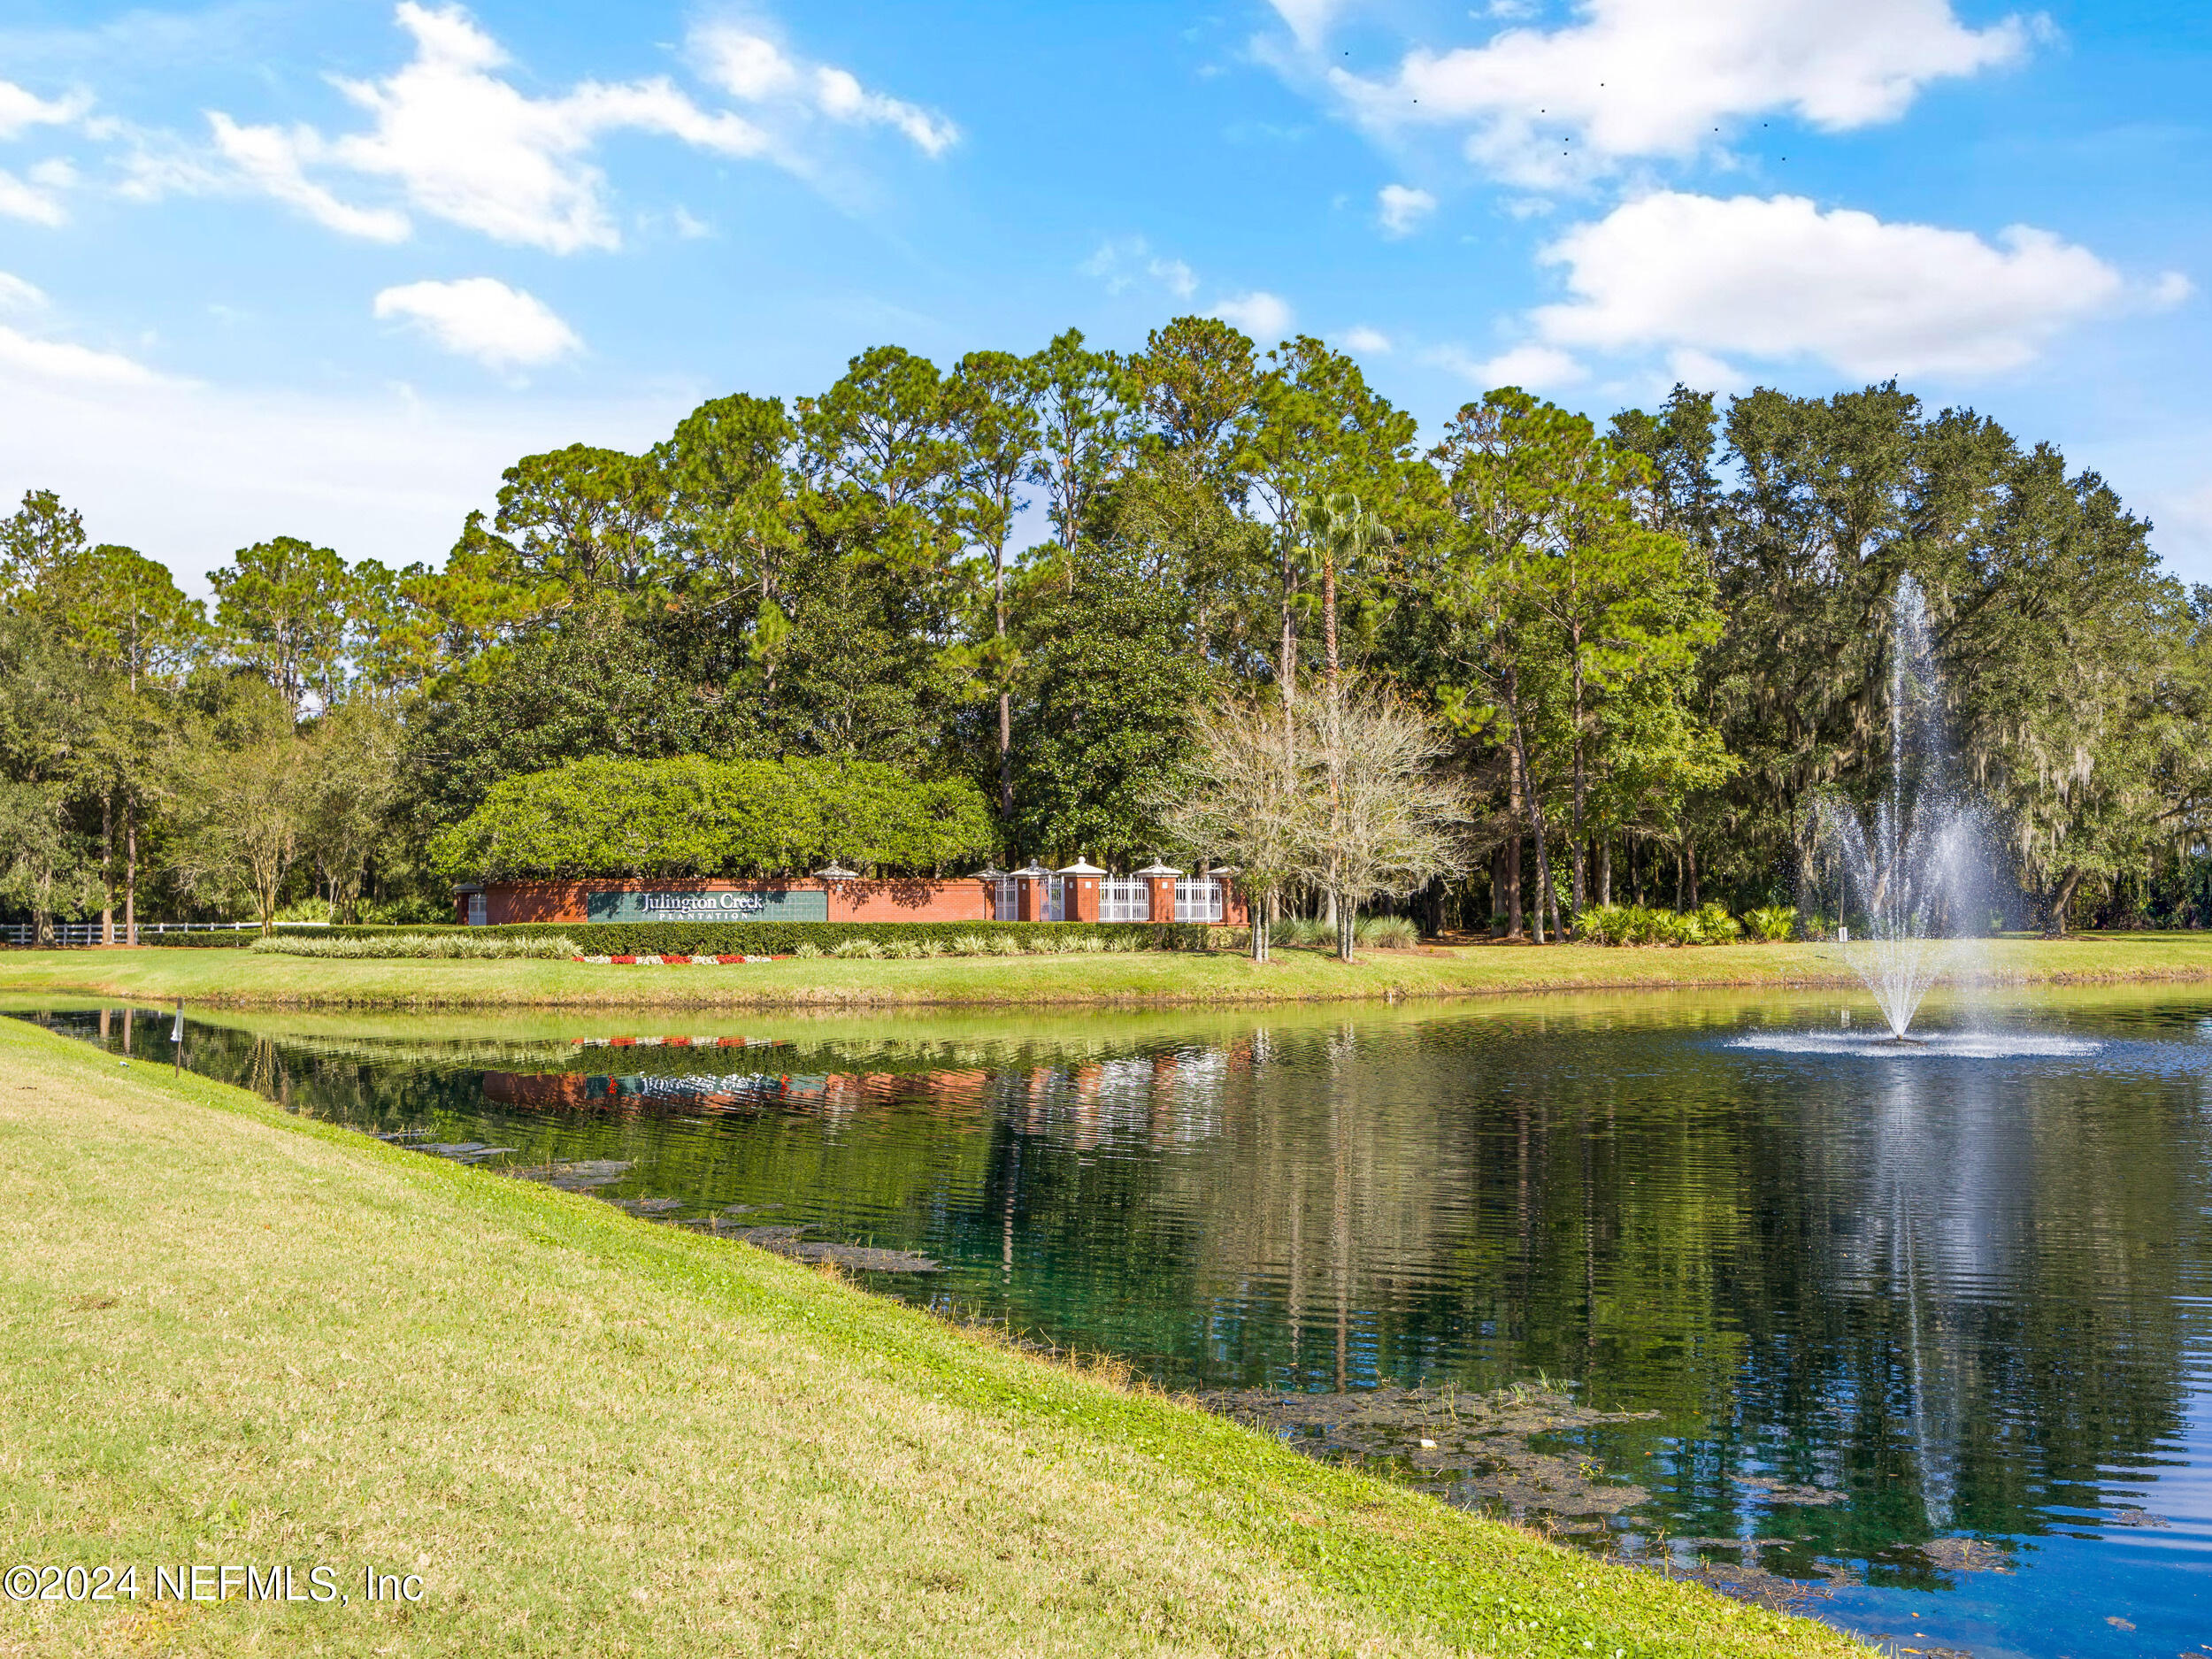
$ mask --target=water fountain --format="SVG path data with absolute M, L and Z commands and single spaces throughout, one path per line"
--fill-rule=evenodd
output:
M 1890 775 L 1886 789 L 1864 816 L 1837 794 L 1824 795 L 1813 805 L 1813 826 L 1820 862 L 1841 878 L 1847 920 L 1839 930 L 1837 949 L 1870 990 L 1893 1041 L 1903 1042 L 1923 997 L 1952 961 L 1980 869 L 1978 816 L 1951 785 L 1942 733 L 1939 690 L 1923 595 L 1909 574 L 1900 577 L 1892 606 Z

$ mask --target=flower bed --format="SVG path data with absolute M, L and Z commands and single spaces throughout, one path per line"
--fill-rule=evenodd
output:
M 784 956 L 764 955 L 577 955 L 572 959 L 577 963 L 598 965 L 728 965 L 748 964 L 763 964 L 788 958 Z

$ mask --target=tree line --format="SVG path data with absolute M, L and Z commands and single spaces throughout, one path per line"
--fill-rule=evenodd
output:
M 201 605 L 137 550 L 89 543 L 75 511 L 37 490 L 0 529 L 0 803 L 5 902 L 35 917 L 252 907 L 406 920 L 448 910 L 440 847 L 508 780 L 596 759 L 868 763 L 926 786 L 963 780 L 982 793 L 996 860 L 1274 857 L 1277 903 L 1342 910 L 1394 894 L 1430 922 L 1558 938 L 1594 903 L 1786 902 L 1817 879 L 1811 803 L 1871 798 L 1893 762 L 1887 603 L 1907 573 L 1924 594 L 1957 786 L 1985 802 L 2008 922 L 2202 922 L 2208 766 L 2200 741 L 2212 595 L 2177 583 L 2109 486 L 1969 410 L 1931 411 L 1895 383 L 1817 397 L 1689 390 L 1599 423 L 1509 387 L 1470 403 L 1425 439 L 1344 354 L 1306 336 L 1264 349 L 1219 319 L 1178 318 L 1128 354 L 1095 349 L 1072 330 L 1031 355 L 975 351 L 946 369 L 895 346 L 864 351 L 818 396 L 710 399 L 643 455 L 580 445 L 518 460 L 442 559 L 396 569 L 282 535 L 239 551 Z M 1200 810 L 1260 764 L 1222 745 L 1280 730 L 1285 765 L 1248 786 L 1286 803 L 1271 855 L 1254 818 Z

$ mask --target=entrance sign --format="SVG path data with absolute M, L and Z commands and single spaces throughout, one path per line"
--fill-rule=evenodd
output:
M 741 890 L 676 891 L 603 891 L 586 895 L 587 918 L 591 922 L 746 920 L 827 922 L 828 917 L 827 894 L 821 889 L 762 888 Z

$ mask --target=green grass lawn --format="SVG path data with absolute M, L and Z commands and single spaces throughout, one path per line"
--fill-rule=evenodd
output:
M 651 1226 L 586 1199 L 456 1167 L 284 1115 L 253 1097 L 0 1019 L 0 1563 L 139 1568 L 135 1602 L 0 1601 L 0 1653 L 196 1655 L 1267 1654 L 1838 1655 L 1866 1651 L 1832 1632 L 1571 1553 L 1359 1474 L 1322 1467 L 1195 1409 L 1038 1361 L 745 1246 Z M 154 1600 L 156 1565 L 294 1566 L 296 1594 L 326 1564 L 345 1605 L 260 1601 Z M 420 1602 L 368 1602 L 362 1574 L 417 1575 Z
M 641 967 L 538 961 L 351 961 L 262 955 L 227 949 L 0 951 L 0 997 L 78 995 L 237 1006 L 396 1008 L 657 1006 L 776 1009 L 1074 1004 L 1137 1006 L 1438 996 L 1517 991 L 1716 987 L 1778 987 L 1856 984 L 1834 949 L 1801 943 L 1680 949 L 1494 946 L 1366 954 L 1351 965 L 1312 951 L 1284 951 L 1263 965 L 1236 955 L 1156 952 L 907 961 L 801 960 L 721 967 Z M 2212 980 L 2212 933 L 2168 933 L 1989 941 L 1980 946 L 1976 972 L 2001 983 L 2084 983 L 2134 980 Z

